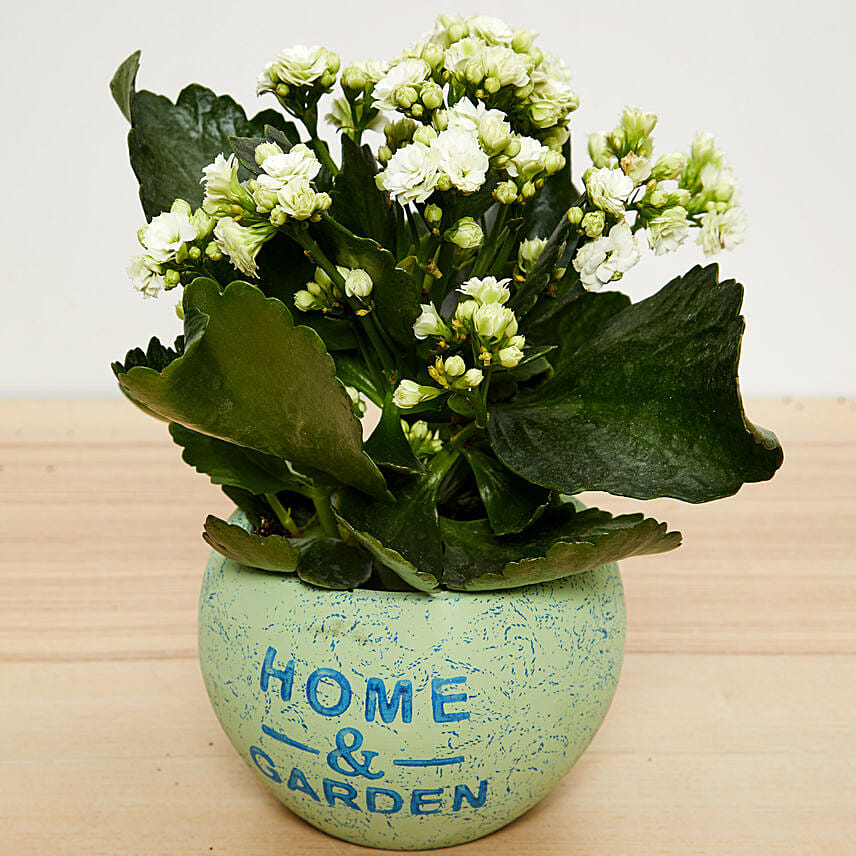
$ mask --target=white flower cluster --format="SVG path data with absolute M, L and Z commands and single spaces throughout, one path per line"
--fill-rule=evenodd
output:
M 315 271 L 314 280 L 306 284 L 306 288 L 297 291 L 294 296 L 294 305 L 303 312 L 315 310 L 326 312 L 339 308 L 344 298 L 352 298 L 360 304 L 367 303 L 373 289 L 373 281 L 367 271 L 359 268 L 352 269 L 336 265 L 341 282 L 334 282 L 328 274 L 318 266 Z
M 516 201 L 520 192 L 527 197 L 534 195 L 537 181 L 561 169 L 565 162 L 563 156 L 531 137 L 515 135 L 504 112 L 464 98 L 452 107 L 435 116 L 435 123 L 443 129 L 438 132 L 434 127 L 426 126 L 415 131 L 412 142 L 401 147 L 389 158 L 385 168 L 377 177 L 377 184 L 402 205 L 425 202 L 435 190 L 457 190 L 463 193 L 473 193 L 482 187 L 492 164 L 509 175 L 510 195 L 504 199 L 504 188 L 496 194 L 502 202 Z
M 239 180 L 239 165 L 234 153 L 227 158 L 220 154 L 203 171 L 202 182 L 205 186 L 202 209 L 211 216 L 217 218 L 214 235 L 218 249 L 226 255 L 237 269 L 250 276 L 257 276 L 258 270 L 256 259 L 262 245 L 276 233 L 276 229 L 290 220 L 297 221 L 316 220 L 332 204 L 329 194 L 315 190 L 312 181 L 320 171 L 320 164 L 313 152 L 304 144 L 296 144 L 287 153 L 277 144 L 268 142 L 256 146 L 255 159 L 262 171 L 257 177 L 245 182 Z
M 493 276 L 481 278 L 471 278 L 460 287 L 459 291 L 466 299 L 460 300 L 456 308 L 453 327 L 464 331 L 472 337 L 478 352 L 478 358 L 484 366 L 498 365 L 508 369 L 518 365 L 523 356 L 525 337 L 518 334 L 518 321 L 513 311 L 505 305 L 510 298 L 509 279 L 498 280 Z
M 470 392 L 483 382 L 483 372 L 476 368 L 468 368 L 463 357 L 455 355 L 444 358 L 438 355 L 434 364 L 428 367 L 428 374 L 437 385 L 435 386 L 420 384 L 408 379 L 400 381 L 393 394 L 393 403 L 401 409 L 407 409 L 450 392 Z
M 333 87 L 340 64 L 339 56 L 323 47 L 299 45 L 286 49 L 266 66 L 259 76 L 257 82 L 257 94 L 271 92 L 286 98 L 293 90 L 304 90 L 316 88 L 323 92 Z
M 210 236 L 214 221 L 202 210 L 193 211 L 186 201 L 177 198 L 169 210 L 153 218 L 151 222 L 139 230 L 137 235 L 144 252 L 131 258 L 127 271 L 133 286 L 146 297 L 154 297 L 162 290 L 168 290 L 178 285 L 180 281 L 179 267 L 189 259 L 194 261 L 200 258 L 202 250 L 198 244 Z

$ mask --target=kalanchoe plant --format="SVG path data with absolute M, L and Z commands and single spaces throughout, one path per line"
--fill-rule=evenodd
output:
M 110 88 L 131 125 L 128 147 L 148 223 L 137 234 L 143 250 L 128 267 L 133 284 L 147 297 L 180 287 L 184 332 L 171 348 L 153 342 L 113 365 L 120 387 L 142 409 L 167 421 L 186 462 L 208 476 L 243 510 L 250 529 L 208 517 L 203 536 L 213 548 L 245 565 L 298 576 L 312 585 L 341 589 L 363 586 L 408 590 L 511 588 L 579 573 L 617 559 L 676 548 L 681 535 L 640 514 L 617 516 L 578 504 L 572 495 L 591 489 L 642 499 L 667 496 L 696 503 L 731 495 L 745 482 L 769 479 L 783 460 L 776 437 L 746 420 L 737 383 L 743 288 L 732 280 L 720 282 L 716 265 L 695 268 L 637 304 L 612 288 L 639 260 L 643 242 L 659 256 L 693 237 L 707 255 L 742 241 L 746 221 L 722 153 L 707 134 L 697 136 L 688 153 L 654 154 L 655 115 L 627 107 L 614 130 L 589 139 L 591 162 L 578 189 L 571 180 L 569 120 L 578 103 L 563 63 L 535 47 L 533 34 L 488 17 L 440 17 L 434 32 L 392 61 L 348 65 L 326 48 L 292 47 L 267 65 L 257 83 L 291 118 L 269 109 L 249 119 L 234 101 L 193 84 L 175 102 L 134 87 L 139 53 L 122 63 Z M 339 84 L 327 118 L 341 133 L 339 164 L 318 131 L 319 100 Z M 367 399 L 381 411 L 377 425 L 364 441 L 361 428 Z M 379 148 L 362 144 L 369 129 L 383 131 Z

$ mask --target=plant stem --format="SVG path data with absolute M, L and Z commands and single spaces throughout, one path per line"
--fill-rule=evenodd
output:
M 317 108 L 315 107 L 309 109 L 300 117 L 310 136 L 313 147 L 318 157 L 334 177 L 339 174 L 339 169 L 333 161 L 330 155 L 329 150 L 326 144 L 317 134 Z
M 274 493 L 266 493 L 265 497 L 283 528 L 288 532 L 291 537 L 297 538 L 301 536 L 301 532 L 294 522 L 289 510 L 285 508 Z
M 340 536 L 337 524 L 332 509 L 330 498 L 332 490 L 328 488 L 313 488 L 310 495 L 316 510 L 318 520 L 327 536 L 334 538 L 339 538 Z

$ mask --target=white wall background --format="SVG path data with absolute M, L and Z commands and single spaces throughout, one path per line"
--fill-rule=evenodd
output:
M 108 363 L 155 334 L 170 340 L 179 330 L 171 298 L 143 301 L 130 287 L 123 272 L 142 218 L 125 146 L 126 124 L 106 88 L 115 66 L 138 46 L 144 52 L 137 86 L 175 97 L 192 80 L 233 95 L 251 112 L 274 103 L 254 97 L 254 77 L 265 62 L 288 44 L 323 43 L 348 59 L 391 56 L 430 27 L 436 11 L 484 12 L 542 32 L 540 46 L 563 56 L 571 66 L 582 104 L 574 119 L 578 176 L 583 168 L 587 133 L 612 127 L 623 104 L 635 104 L 661 116 L 657 136 L 660 152 L 686 146 L 697 129 L 713 129 L 740 179 L 751 222 L 748 244 L 720 258 L 723 271 L 745 283 L 748 328 L 742 364 L 743 391 L 757 395 L 856 394 L 854 239 L 849 215 L 856 190 L 853 33 L 856 6 L 846 1 L 782 2 L 655 0 L 639 4 L 557 0 L 459 0 L 443 7 L 392 0 L 253 2 L 148 0 L 144 5 L 102 0 L 34 1 L 8 8 L 0 37 L 2 191 L 0 207 L 0 396 L 99 396 L 116 394 Z M 694 246 L 671 258 L 646 257 L 623 284 L 634 298 L 642 297 L 701 258 Z

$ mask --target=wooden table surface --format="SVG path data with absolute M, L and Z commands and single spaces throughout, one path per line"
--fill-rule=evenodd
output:
M 685 545 L 676 553 L 630 560 L 623 564 L 629 623 L 626 659 L 613 707 L 592 746 L 554 792 L 521 820 L 481 841 L 447 851 L 465 854 L 611 854 L 824 854 L 856 854 L 856 400 L 760 400 L 747 407 L 752 420 L 776 430 L 785 448 L 785 467 L 770 484 L 748 485 L 735 497 L 705 506 L 608 499 L 607 509 L 624 510 L 640 506 L 683 530 Z M 164 428 L 123 402 L 0 402 L 0 855 L 230 854 L 236 856 L 369 853 L 321 834 L 289 813 L 264 790 L 232 749 L 210 709 L 195 658 L 196 598 L 207 550 L 199 535 L 206 512 L 224 514 L 230 505 L 220 491 L 182 463 Z

